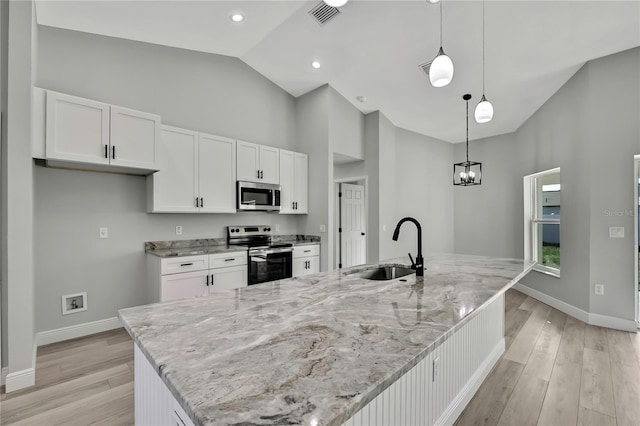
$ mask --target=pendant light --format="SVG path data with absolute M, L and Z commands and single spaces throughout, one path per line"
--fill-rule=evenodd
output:
M 492 120 L 494 111 L 492 104 L 486 99 L 485 94 L 485 4 L 484 0 L 483 0 L 482 5 L 483 8 L 482 31 L 483 75 L 483 92 L 482 97 L 475 110 L 475 119 L 477 123 L 486 123 Z
M 437 55 L 432 62 L 429 69 L 429 77 L 431 84 L 435 87 L 443 87 L 449 84 L 452 80 L 454 72 L 454 67 L 452 61 L 445 53 L 442 46 L 442 2 L 440 2 L 440 47 Z
M 349 0 L 323 0 L 323 2 L 329 6 L 337 8 L 344 6 Z
M 469 100 L 472 98 L 470 94 L 463 95 L 463 99 L 466 103 L 466 161 L 459 163 L 455 163 L 453 169 L 453 184 L 457 186 L 465 186 L 480 185 L 482 180 L 482 163 L 469 161 Z

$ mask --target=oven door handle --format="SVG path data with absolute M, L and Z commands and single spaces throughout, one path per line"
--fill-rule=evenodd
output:
M 292 253 L 294 248 L 291 247 L 287 248 L 281 248 L 262 250 L 248 253 L 250 257 L 261 257 L 263 258 L 269 255 L 273 254 L 288 253 Z

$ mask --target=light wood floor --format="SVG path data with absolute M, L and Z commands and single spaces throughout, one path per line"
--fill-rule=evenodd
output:
M 559 425 L 640 426 L 640 334 L 627 333 L 586 325 L 513 289 L 506 294 L 506 351 L 457 422 L 457 426 L 476 425 Z M 36 368 L 36 387 L 0 396 L 0 424 L 41 425 L 132 425 L 134 421 L 133 384 L 133 343 L 125 331 L 121 329 L 46 346 L 39 347 Z
M 457 421 L 456 426 L 479 425 L 553 425 L 640 426 L 640 334 L 617 331 L 585 324 L 515 290 L 509 290 L 506 296 L 506 351 Z
M 130 425 L 134 424 L 133 371 L 133 342 L 124 329 L 118 329 L 81 338 L 44 346 L 38 348 L 36 367 L 36 386 L 8 394 L 3 393 L 0 397 L 0 425 L 82 425 L 97 424 L 113 426 L 120 425 Z

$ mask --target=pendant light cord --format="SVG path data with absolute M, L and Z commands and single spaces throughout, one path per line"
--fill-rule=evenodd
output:
M 483 0 L 482 5 L 482 45 L 483 67 L 483 95 L 484 97 L 485 89 L 485 1 Z
M 440 46 L 441 48 L 443 44 L 442 40 L 443 36 L 442 37 L 443 32 L 442 27 L 442 1 L 439 2 L 440 10 Z
M 466 104 L 466 158 L 467 164 L 469 161 L 468 151 L 469 145 L 469 140 L 468 136 L 469 128 L 469 124 L 468 116 L 469 118 L 468 110 L 468 106 L 469 102 L 467 99 Z

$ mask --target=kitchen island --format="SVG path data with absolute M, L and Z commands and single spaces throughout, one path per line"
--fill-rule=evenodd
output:
M 217 294 L 217 298 L 201 297 L 120 310 L 120 317 L 136 344 L 136 424 L 174 424 L 173 414 L 199 425 L 238 424 L 253 425 L 284 424 L 335 425 L 344 424 L 428 424 L 453 422 L 504 350 L 503 293 L 530 270 L 534 264 L 520 260 L 446 254 L 425 255 L 425 277 L 410 275 L 388 281 L 374 281 L 362 278 L 361 273 L 378 265 L 368 265 L 258 285 Z M 383 264 L 409 264 L 408 259 L 394 259 Z M 175 414 L 166 407 L 175 399 Z

